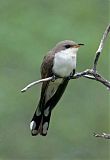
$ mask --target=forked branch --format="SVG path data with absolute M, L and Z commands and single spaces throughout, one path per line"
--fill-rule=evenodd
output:
M 110 90 L 110 82 L 103 77 L 98 73 L 96 69 L 99 58 L 101 54 L 102 50 L 104 46 L 105 41 L 107 38 L 108 34 L 110 31 L 110 24 L 109 24 L 106 29 L 103 35 L 101 40 L 97 51 L 96 52 L 95 58 L 93 64 L 93 68 L 91 69 L 87 69 L 84 71 L 77 73 L 73 76 L 71 78 L 69 77 L 71 79 L 77 79 L 83 77 L 90 79 L 95 80 L 101 83 L 105 86 Z M 24 88 L 20 91 L 22 92 L 25 92 L 26 91 L 33 86 L 40 83 L 47 81 L 55 80 L 55 77 L 50 77 L 36 81 L 33 82 L 29 84 Z M 58 78 L 57 76 L 56 79 Z
M 103 134 L 98 134 L 94 133 L 94 136 L 99 138 L 110 139 L 110 134 L 102 133 Z
M 93 69 L 95 72 L 96 70 L 96 69 L 99 58 L 100 55 L 104 46 L 104 44 L 109 32 L 110 32 L 110 24 L 109 24 L 106 29 L 100 42 L 100 44 L 98 50 L 96 51 L 96 55 L 94 60 Z

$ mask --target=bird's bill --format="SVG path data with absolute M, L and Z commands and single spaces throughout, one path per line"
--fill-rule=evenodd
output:
M 85 44 L 79 43 L 78 45 L 80 46 Z
M 74 44 L 73 48 L 78 48 L 83 45 L 85 44 L 80 43 L 75 45 Z

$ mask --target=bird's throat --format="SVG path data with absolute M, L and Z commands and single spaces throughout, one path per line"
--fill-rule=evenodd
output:
M 57 53 L 55 55 L 53 67 L 53 72 L 56 74 L 61 77 L 65 77 L 69 76 L 76 67 L 76 58 L 77 50 L 79 49 L 75 48 L 76 49 L 72 48 L 69 48 L 71 49 L 64 50 Z

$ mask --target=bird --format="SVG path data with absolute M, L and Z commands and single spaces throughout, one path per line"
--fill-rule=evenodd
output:
M 51 81 L 46 81 L 42 83 L 41 89 L 41 93 L 39 101 L 37 108 L 34 113 L 33 117 L 30 123 L 30 125 L 31 135 L 34 136 L 39 135 L 46 136 L 49 128 L 50 119 L 53 108 L 54 108 L 62 96 L 67 86 L 71 76 L 73 76 L 75 73 L 77 57 L 77 52 L 80 46 L 85 45 L 81 43 L 77 43 L 71 40 L 65 40 L 56 44 L 54 48 L 50 50 L 46 56 L 45 55 L 41 66 L 41 77 L 42 79 L 53 76 L 54 77 L 58 77 L 56 79 L 52 78 L 54 79 Z

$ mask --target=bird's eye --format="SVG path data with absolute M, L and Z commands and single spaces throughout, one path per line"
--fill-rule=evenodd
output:
M 66 49 L 71 47 L 71 45 L 65 45 L 65 47 Z

